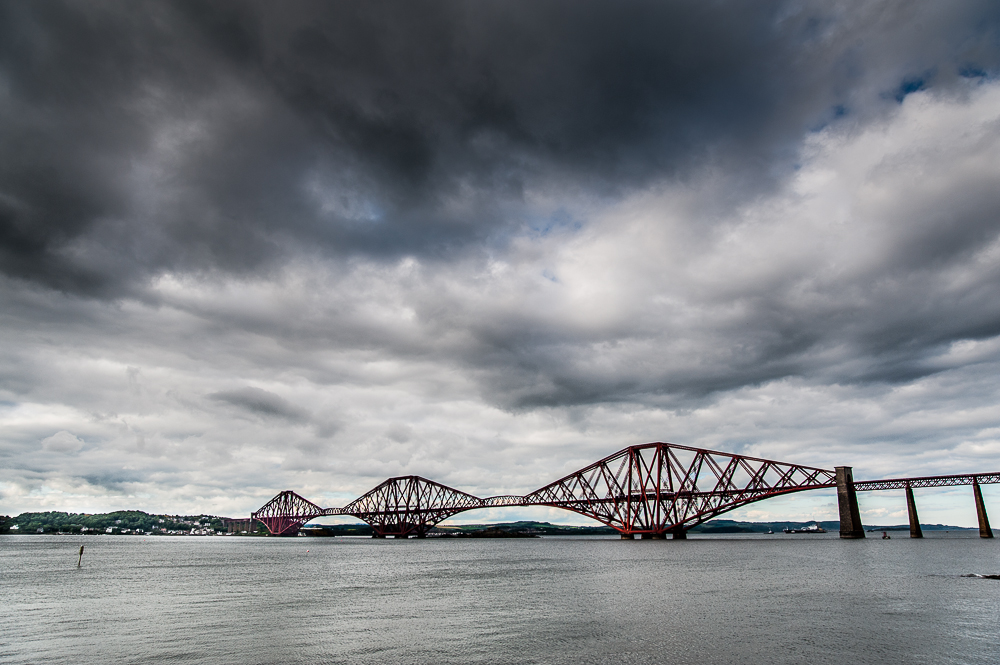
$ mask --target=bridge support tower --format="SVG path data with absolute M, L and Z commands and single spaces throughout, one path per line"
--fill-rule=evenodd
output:
M 973 485 L 974 495 L 981 538 L 994 538 L 988 518 L 978 479 L 973 479 Z
M 862 524 L 853 480 L 852 467 L 844 466 L 835 467 L 840 521 L 840 537 L 852 539 L 857 538 L 865 538 L 864 528 Z
M 911 486 L 908 482 L 905 487 L 910 533 L 910 538 L 923 538 L 922 530 L 919 523 L 919 519 Z

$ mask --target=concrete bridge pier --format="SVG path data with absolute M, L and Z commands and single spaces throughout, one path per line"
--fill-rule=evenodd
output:
M 981 538 L 993 538 L 994 536 L 989 523 L 988 517 L 978 481 L 978 479 L 974 478 L 973 485 L 974 495 Z
M 864 529 L 861 521 L 853 479 L 852 467 L 844 466 L 835 467 L 837 485 L 838 503 L 840 519 L 840 537 L 852 539 L 865 537 Z
M 685 529 L 679 527 L 671 531 L 672 539 L 687 539 L 687 533 Z
M 625 540 L 633 540 L 635 539 L 635 535 L 630 533 L 622 533 L 621 532 L 620 539 Z
M 919 519 L 911 486 L 908 482 L 905 487 L 910 533 L 910 538 L 923 538 L 922 530 L 919 523 Z

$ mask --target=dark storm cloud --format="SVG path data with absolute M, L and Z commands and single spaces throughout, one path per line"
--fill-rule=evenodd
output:
M 278 417 L 294 422 L 304 422 L 309 420 L 308 414 L 304 411 L 278 395 L 256 387 L 246 387 L 239 389 L 219 392 L 208 395 L 211 399 L 229 403 L 258 415 L 266 417 Z
M 339 506 L 386 477 L 417 473 L 485 495 L 528 491 L 628 444 L 658 439 L 819 465 L 853 463 L 875 475 L 981 471 L 1000 454 L 996 405 L 1000 381 L 1000 6 L 995 2 L 266 2 L 0 2 L 0 481 L 0 502 L 25 509 L 140 508 L 243 515 L 286 486 Z
M 686 179 L 696 164 L 741 173 L 727 195 L 737 200 L 754 195 L 789 167 L 802 132 L 842 118 L 865 116 L 919 88 L 947 87 L 956 77 L 996 72 L 997 6 L 989 2 L 934 5 L 842 3 L 599 3 L 577 2 L 465 3 L 5 2 L 0 21 L 0 152 L 0 271 L 73 293 L 121 295 L 161 271 L 246 271 L 278 266 L 302 249 L 330 254 L 453 256 L 467 249 L 502 245 L 510 233 L 531 222 L 525 192 L 581 192 L 611 198 L 665 176 Z
M 81 478 L 91 485 L 102 488 L 114 493 L 119 493 L 126 492 L 128 487 L 133 484 L 141 483 L 147 480 L 146 476 L 135 473 L 121 472 L 105 472 L 101 473 L 82 475 Z

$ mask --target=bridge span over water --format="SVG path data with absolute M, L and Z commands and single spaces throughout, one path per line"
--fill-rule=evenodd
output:
M 990 473 L 861 481 L 853 482 L 852 468 L 844 466 L 831 470 L 659 442 L 628 447 L 526 495 L 510 495 L 481 498 L 418 476 L 392 477 L 342 508 L 323 508 L 286 489 L 251 515 L 274 535 L 295 535 L 306 522 L 324 516 L 353 516 L 371 525 L 375 537 L 424 537 L 436 524 L 460 512 L 482 508 L 534 506 L 555 507 L 582 514 L 617 530 L 623 538 L 685 538 L 688 529 L 742 505 L 795 492 L 827 488 L 837 488 L 842 538 L 864 538 L 856 495 L 858 491 L 905 489 L 912 537 L 922 537 L 912 488 L 971 485 L 982 537 L 993 538 L 979 485 L 1000 482 L 1000 473 Z

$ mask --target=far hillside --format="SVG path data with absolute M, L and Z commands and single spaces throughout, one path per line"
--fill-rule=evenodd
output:
M 0 532 L 28 534 L 51 533 L 93 534 L 97 533 L 158 535 L 162 534 L 197 533 L 225 533 L 228 529 L 228 518 L 210 515 L 159 515 L 138 511 L 120 511 L 98 514 L 71 513 L 55 511 L 23 513 L 13 518 L 0 518 Z

